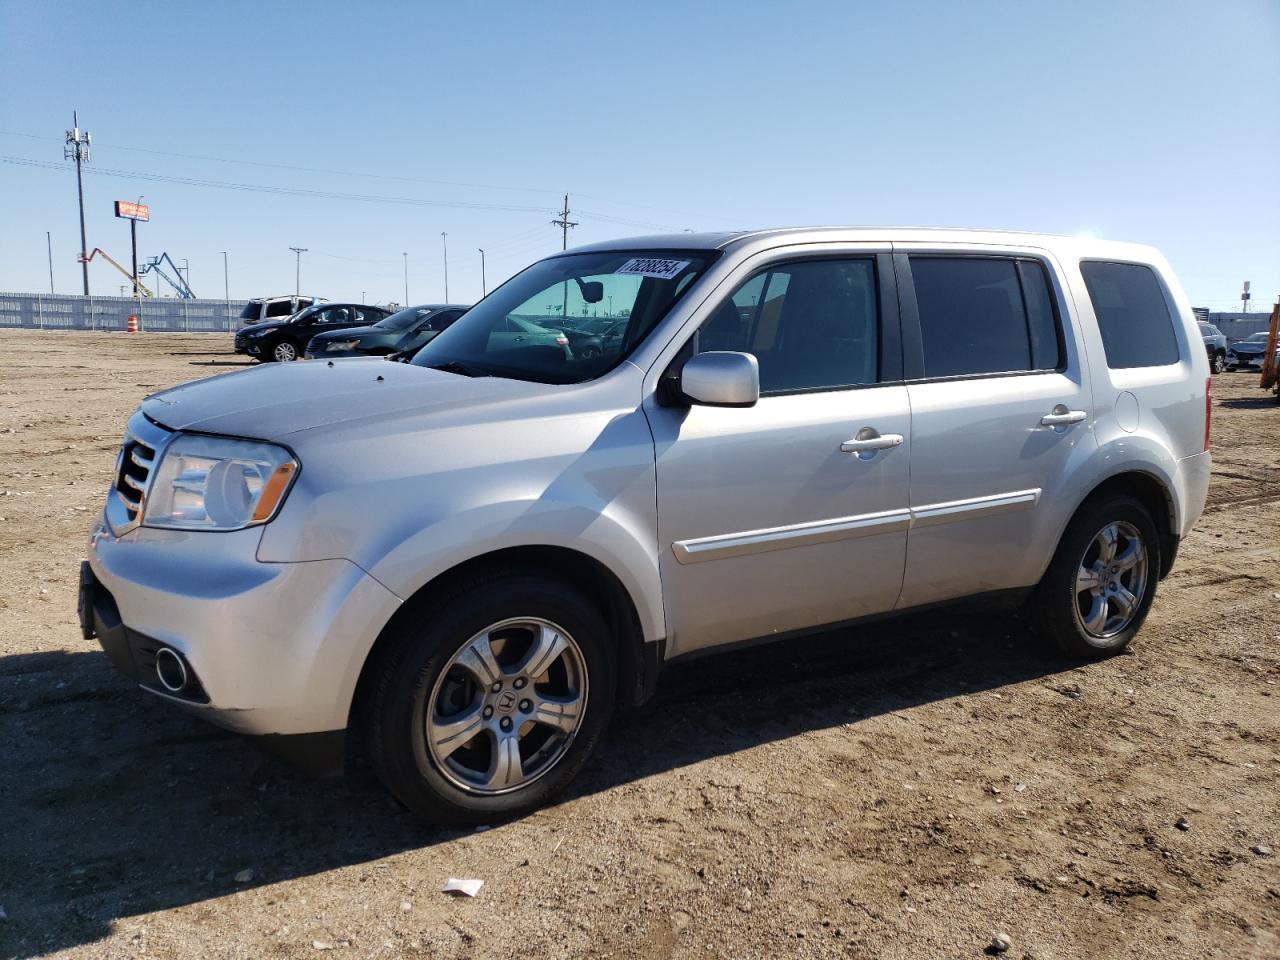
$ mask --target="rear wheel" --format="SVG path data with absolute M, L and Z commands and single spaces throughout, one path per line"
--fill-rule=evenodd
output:
M 525 574 L 509 574 L 476 584 L 429 605 L 396 626 L 392 652 L 381 665 L 370 706 L 368 755 L 387 788 L 415 814 L 439 824 L 473 825 L 524 813 L 545 803 L 570 782 L 590 756 L 612 713 L 615 671 L 607 625 L 596 607 L 574 587 Z
M 1223 373 L 1226 369 L 1226 365 L 1225 354 L 1221 352 L 1215 352 L 1212 361 L 1212 372 L 1215 374 Z
M 1041 632 L 1065 653 L 1076 658 L 1099 659 L 1123 650 L 1140 628 L 1153 602 L 1160 565 L 1160 548 L 1155 524 L 1143 503 L 1131 497 L 1114 493 L 1085 504 L 1071 522 L 1032 601 Z

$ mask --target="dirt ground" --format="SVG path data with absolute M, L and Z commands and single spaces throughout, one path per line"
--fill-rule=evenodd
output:
M 656 701 L 619 719 L 572 794 L 550 809 L 487 830 L 458 832 L 420 826 L 371 784 L 310 780 L 246 742 L 154 701 L 113 672 L 94 642 L 81 639 L 75 617 L 76 572 L 88 526 L 100 507 L 126 416 L 148 391 L 237 367 L 226 336 L 0 332 L 0 958 L 54 954 L 78 957 L 769 957 L 980 958 L 997 929 L 1011 938 L 1011 957 L 1280 957 L 1280 816 L 1280 407 L 1245 373 L 1214 378 L 1214 475 L 1209 504 L 1129 654 L 1080 668 L 1042 652 L 1015 616 L 981 608 L 939 612 L 677 666 L 664 675 Z M 476 899 L 449 899 L 439 891 L 450 876 L 485 880 Z

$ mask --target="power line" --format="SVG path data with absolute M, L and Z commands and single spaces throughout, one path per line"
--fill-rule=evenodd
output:
M 159 150 L 150 148 L 98 142 L 98 149 L 121 150 L 159 156 L 165 156 L 301 172 L 319 173 L 329 175 L 459 187 L 464 188 L 550 194 L 553 190 L 546 188 L 473 183 L 396 175 L 313 167 L 256 160 Z M 629 201 L 618 200 L 590 194 L 579 194 L 579 197 L 617 205 L 677 214 L 700 220 L 714 219 L 705 215 Z M 0 130 L 0 136 L 10 136 L 36 140 L 52 140 L 57 138 L 14 131 Z M 651 226 L 641 221 L 630 221 L 618 218 L 614 222 Z M 593 215 L 593 219 L 610 220 L 609 215 Z

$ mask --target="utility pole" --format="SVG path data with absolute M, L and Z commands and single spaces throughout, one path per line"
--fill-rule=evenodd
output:
M 448 282 L 447 240 L 447 233 L 443 231 L 441 233 L 443 249 L 444 281 L 444 297 L 445 303 L 449 303 Z
M 482 283 L 482 298 L 487 295 L 487 288 L 485 276 L 485 252 L 483 248 L 478 248 L 481 259 Z
M 82 264 L 83 292 L 85 296 L 89 296 L 88 262 L 87 242 L 85 220 L 82 169 L 82 164 L 90 160 L 91 134 L 87 131 L 82 132 L 78 126 L 78 112 L 73 111 L 73 129 L 66 131 L 64 151 L 64 159 L 74 159 L 76 164 L 81 244 L 80 260 Z
M 221 252 L 224 259 L 224 319 L 229 321 L 230 317 L 229 298 L 229 283 L 228 256 L 226 251 Z
M 187 289 L 187 293 L 191 295 L 191 287 L 189 281 L 189 260 L 185 257 L 183 261 L 184 265 L 183 270 L 184 278 Z
M 51 231 L 46 231 L 48 254 L 48 260 L 50 284 L 50 290 L 51 294 L 55 294 L 54 287 L 53 263 L 51 245 Z
M 301 254 L 308 251 L 308 248 L 292 247 L 288 248 L 296 254 L 295 292 L 295 298 L 300 297 L 300 262 Z
M 551 224 L 562 227 L 562 250 L 567 249 L 567 235 L 569 229 L 578 225 L 578 223 L 568 220 L 570 212 L 568 194 L 564 195 L 564 207 L 559 213 L 559 218 L 552 221 Z
M 567 249 L 567 236 L 569 228 L 578 226 L 577 222 L 569 221 L 570 210 L 567 192 L 564 196 L 564 204 L 558 219 L 553 219 L 552 224 L 562 227 L 562 250 Z M 567 278 L 563 284 L 562 319 L 567 315 Z
M 409 307 L 408 267 L 407 260 L 407 252 L 403 252 L 402 255 L 404 259 L 404 306 Z

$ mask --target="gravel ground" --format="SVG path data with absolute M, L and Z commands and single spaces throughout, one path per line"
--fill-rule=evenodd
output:
M 1280 724 L 1280 410 L 1248 374 L 1215 378 L 1215 464 L 1209 506 L 1160 592 L 1144 632 L 1128 654 L 1081 668 L 1040 651 L 1016 616 L 977 608 L 934 613 L 677 666 L 664 675 L 657 700 L 620 718 L 573 793 L 557 806 L 488 830 L 458 833 L 418 825 L 371 784 L 309 780 L 244 741 L 159 704 L 112 672 L 94 642 L 81 640 L 74 615 L 76 571 L 88 525 L 99 508 L 126 415 L 148 391 L 236 367 L 225 336 L 4 332 L 0 340 L 0 957 L 368 957 L 981 957 L 998 930 L 1011 940 L 1006 957 L 1280 957 L 1280 940 Z M 485 880 L 476 899 L 449 899 L 439 891 L 450 876 Z

